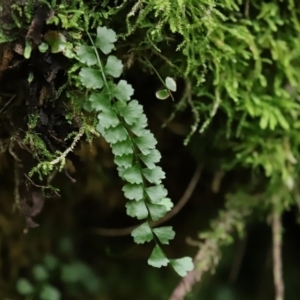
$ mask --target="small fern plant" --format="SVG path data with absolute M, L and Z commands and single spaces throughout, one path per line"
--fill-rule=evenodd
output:
M 83 107 L 88 111 L 96 113 L 98 121 L 96 129 L 110 145 L 114 156 L 114 161 L 117 166 L 118 174 L 126 183 L 123 188 L 124 195 L 129 200 L 126 205 L 128 215 L 144 221 L 139 227 L 132 231 L 132 236 L 137 244 L 154 241 L 155 245 L 148 262 L 149 265 L 159 268 L 170 264 L 180 276 L 185 276 L 187 272 L 193 269 L 193 263 L 190 257 L 175 259 L 168 259 L 161 246 L 167 244 L 174 238 L 175 233 L 170 225 L 152 229 L 150 222 L 160 220 L 172 208 L 172 204 L 167 195 L 167 191 L 161 182 L 165 177 L 165 173 L 157 164 L 161 158 L 160 152 L 156 148 L 157 141 L 152 133 L 147 128 L 147 118 L 139 101 L 131 99 L 134 91 L 131 85 L 124 80 L 117 80 L 123 72 L 123 64 L 118 58 L 110 54 L 117 39 L 114 31 L 105 27 L 98 27 L 95 41 L 87 31 L 91 45 L 78 45 L 75 52 L 80 63 L 79 84 L 87 90 L 88 97 Z

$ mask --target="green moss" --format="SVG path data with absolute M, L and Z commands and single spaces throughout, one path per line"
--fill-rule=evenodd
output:
M 45 143 L 39 135 L 33 132 L 29 131 L 27 131 L 23 143 L 31 149 L 33 155 L 38 161 L 45 160 L 51 160 L 55 157 L 54 154 L 50 153 L 45 144 Z

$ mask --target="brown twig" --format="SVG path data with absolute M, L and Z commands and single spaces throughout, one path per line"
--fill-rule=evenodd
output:
M 246 18 L 249 18 L 249 11 L 250 9 L 249 0 L 247 0 L 245 4 L 245 7 L 244 14 Z
M 198 271 L 194 270 L 189 272 L 188 273 L 180 282 L 173 292 L 169 300 L 182 300 L 186 296 L 187 292 L 191 290 L 194 285 L 198 280 L 197 276 L 198 276 L 197 272 Z
M 13 53 L 10 46 L 6 45 L 4 45 L 3 48 L 2 57 L 0 57 L 0 80 L 2 77 L 4 72 L 9 66 L 13 58 Z
M 275 300 L 283 300 L 284 298 L 284 284 L 282 270 L 282 232 L 281 213 L 275 208 L 273 213 L 272 220 L 273 245 L 273 274 L 274 278 L 275 294 Z
M 153 227 L 157 226 L 165 222 L 175 216 L 185 205 L 190 198 L 195 189 L 196 186 L 200 178 L 201 173 L 202 169 L 202 165 L 198 164 L 198 165 L 186 189 L 184 193 L 178 202 L 170 212 L 165 215 L 165 217 L 157 221 L 150 222 L 150 226 Z M 130 235 L 132 231 L 140 225 L 139 223 L 138 225 L 130 226 L 130 227 L 114 229 L 106 228 L 96 228 L 92 229 L 92 233 L 99 235 L 106 236 L 114 237 L 117 236 L 123 236 Z
M 71 176 L 65 168 L 64 171 L 65 175 L 69 178 L 72 183 L 76 183 L 76 179 Z
M 24 175 L 31 184 L 36 187 L 41 188 L 46 188 L 46 186 L 35 184 L 37 183 L 34 183 L 32 179 L 25 173 L 24 174 Z
M 204 273 L 214 268 L 215 264 L 217 264 L 220 255 L 219 252 L 220 250 L 218 244 L 214 241 L 208 240 L 200 245 L 200 249 L 194 259 L 195 265 L 199 263 L 203 262 L 203 266 L 198 270 L 196 266 L 194 270 L 187 273 L 187 275 L 183 278 L 180 281 L 173 291 L 169 299 L 167 300 L 183 300 L 185 297 L 192 289 L 195 284 L 200 281 Z M 208 258 L 208 252 L 212 257 Z
M 244 239 L 240 240 L 238 246 L 235 256 L 232 266 L 229 276 L 229 282 L 233 285 L 236 281 L 238 277 L 241 267 L 245 253 L 247 246 L 247 236 L 245 236 Z
M 227 237 L 232 235 L 235 232 L 241 229 L 240 225 L 243 224 L 243 219 L 250 214 L 251 210 L 247 208 L 235 207 L 222 212 L 219 216 L 212 224 L 212 231 L 220 232 L 219 234 L 206 236 L 203 241 L 198 244 L 199 250 L 194 259 L 195 268 L 184 277 L 180 281 L 173 291 L 169 299 L 170 300 L 183 300 L 185 297 L 192 289 L 195 284 L 200 282 L 204 274 L 209 271 L 212 272 L 214 271 L 221 258 L 221 247 L 228 245 Z
M 14 200 L 13 211 L 22 209 L 21 208 L 21 200 L 19 188 L 20 186 L 20 167 L 21 165 L 17 159 L 16 161 L 17 156 L 14 161 Z
M 33 181 L 25 172 L 24 175 L 26 178 L 33 186 L 44 189 L 50 189 L 50 187 L 43 185 L 39 185 L 34 182 Z M 54 194 L 59 197 L 60 197 L 60 194 L 58 192 L 54 191 Z
M 16 95 L 12 95 L 11 97 L 4 105 L 1 109 L 0 112 L 1 115 L 5 110 L 11 103 L 16 97 Z

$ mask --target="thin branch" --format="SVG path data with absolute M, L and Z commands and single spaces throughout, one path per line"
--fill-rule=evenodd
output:
M 65 159 L 68 153 L 74 150 L 75 146 L 79 141 L 81 137 L 82 137 L 84 133 L 84 129 L 82 127 L 75 137 L 70 147 L 65 150 L 60 156 L 48 163 L 47 164 L 53 165 L 57 164 Z
M 128 18 L 135 15 L 137 11 L 141 9 L 143 5 L 142 0 L 139 0 L 139 1 L 135 3 L 133 7 L 127 17 Z
M 24 175 L 29 182 L 34 186 L 40 188 L 45 188 L 48 186 L 39 185 L 33 182 L 33 181 L 25 172 Z
M 203 166 L 200 164 L 198 164 L 196 169 L 184 193 L 180 200 L 178 202 L 170 212 L 163 218 L 155 222 L 151 223 L 151 225 L 156 226 L 167 221 L 172 218 L 177 214 L 178 214 L 180 210 L 184 207 L 190 198 L 195 189 L 200 178 Z
M 204 273 L 210 270 L 213 270 L 215 266 L 218 262 L 220 258 L 220 249 L 217 241 L 212 240 L 208 239 L 203 243 L 200 244 L 199 250 L 194 259 L 195 265 L 203 263 L 200 268 L 195 267 L 195 269 L 189 272 L 185 277 L 181 279 L 179 283 L 173 291 L 172 294 L 168 300 L 183 300 L 185 297 L 192 289 L 195 284 L 200 281 Z
M 211 230 L 209 234 L 207 232 L 203 241 L 198 244 L 199 250 L 194 258 L 194 262 L 195 266 L 194 270 L 190 272 L 183 278 L 180 281 L 173 291 L 169 299 L 170 300 L 183 300 L 187 294 L 191 291 L 193 287 L 196 283 L 201 281 L 203 275 L 208 271 L 213 272 L 215 269 L 221 258 L 221 246 L 228 246 L 228 236 L 232 236 L 233 232 L 241 231 L 245 222 L 244 218 L 245 218 L 249 215 L 251 211 L 249 208 L 241 207 L 236 207 L 220 212 L 219 217 L 211 223 Z M 217 236 L 214 232 L 218 232 Z M 199 239 L 202 239 L 201 234 Z
M 240 272 L 241 267 L 244 257 L 247 246 L 247 236 L 245 236 L 245 238 L 239 241 L 239 243 L 235 256 L 232 266 L 229 276 L 229 279 L 228 279 L 231 284 L 234 284 L 236 281 Z
M 9 152 L 12 157 L 13 157 L 16 162 L 21 163 L 21 160 L 14 151 L 13 148 L 15 144 L 15 140 L 14 139 L 10 139 L 12 140 L 9 143 Z
M 245 7 L 244 14 L 246 18 L 249 18 L 249 11 L 250 9 L 249 0 L 247 0 L 245 4 Z
M 189 105 L 191 109 L 193 116 L 193 123 L 190 130 L 189 134 L 187 136 L 184 141 L 184 145 L 187 145 L 194 134 L 197 131 L 199 123 L 200 123 L 200 116 L 199 111 L 195 106 L 194 101 L 192 101 L 192 89 L 191 82 L 188 80 L 186 80 L 186 98 Z
M 177 66 L 170 61 L 166 56 L 162 55 L 159 51 L 155 50 L 154 51 L 155 55 L 159 56 L 161 59 L 162 59 L 169 65 L 173 68 L 176 68 L 174 69 L 179 70 L 178 66 Z
M 180 300 L 184 299 L 186 295 L 192 288 L 197 281 L 197 271 L 195 270 L 188 272 L 188 273 L 180 282 L 173 292 L 169 300 Z
M 203 124 L 199 130 L 199 134 L 200 133 L 202 134 L 206 129 L 212 120 L 215 116 L 221 103 L 221 101 L 220 94 L 218 89 L 216 89 L 215 94 L 215 101 L 213 105 L 213 107 L 210 113 L 209 117 Z
M 1 109 L 0 112 L 1 115 L 5 110 L 11 103 L 14 99 L 15 99 L 16 95 L 13 95 L 5 104 Z
M 25 172 L 24 175 L 29 182 L 34 186 L 42 189 L 50 189 L 50 187 L 48 186 L 39 185 L 33 182 L 33 181 Z M 54 194 L 59 197 L 60 197 L 60 194 L 58 192 L 54 191 Z
M 282 267 L 282 230 L 281 213 L 275 208 L 273 213 L 272 220 L 273 245 L 273 271 L 275 291 L 275 300 L 284 300 L 284 285 Z
M 7 139 L 0 139 L 0 154 L 1 154 L 5 152 L 6 152 L 7 149 L 9 144 L 9 140 Z
M 13 211 L 16 210 L 20 210 L 21 208 L 20 191 L 19 192 L 20 182 L 20 164 L 17 159 L 16 161 L 17 156 L 14 161 L 14 200 Z
M 198 165 L 186 189 L 184 193 L 178 202 L 170 212 L 166 214 L 163 218 L 157 221 L 152 221 L 150 224 L 151 228 L 159 225 L 167 221 L 173 217 L 183 208 L 190 198 L 195 189 L 196 186 L 200 178 L 202 169 L 202 165 L 198 164 Z M 123 236 L 130 235 L 132 231 L 140 225 L 140 224 L 132 226 L 129 227 L 116 229 L 102 228 L 96 228 L 92 229 L 92 233 L 103 236 L 109 236 L 113 237 L 118 236 Z

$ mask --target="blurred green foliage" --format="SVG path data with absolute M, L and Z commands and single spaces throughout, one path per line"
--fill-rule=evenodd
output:
M 42 262 L 33 266 L 31 272 L 31 280 L 22 277 L 17 280 L 16 285 L 16 289 L 18 293 L 28 299 L 55 300 L 59 300 L 65 297 L 70 297 L 73 299 L 80 299 L 87 296 L 92 297 L 98 294 L 102 288 L 102 284 L 99 278 L 91 268 L 91 267 L 77 259 L 70 259 L 73 252 L 73 247 L 69 239 L 62 239 L 60 243 L 60 253 L 62 259 L 56 256 L 47 253 L 43 258 Z M 61 293 L 57 286 L 63 286 L 64 294 Z

